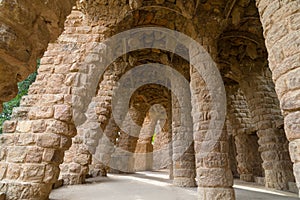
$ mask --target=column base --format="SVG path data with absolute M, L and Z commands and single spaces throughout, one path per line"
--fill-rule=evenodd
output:
M 134 158 L 130 153 L 129 155 L 125 154 L 120 154 L 117 153 L 113 154 L 110 161 L 110 166 L 109 164 L 110 169 L 114 170 L 115 171 L 119 171 L 123 173 L 133 173 L 135 172 L 134 168 L 134 164 L 135 162 Z
M 29 200 L 27 199 L 34 200 L 48 200 L 52 188 L 52 184 L 34 183 L 26 183 L 22 182 L 22 183 L 17 182 L 9 183 L 1 182 L 0 185 L 1 188 L 0 191 L 5 194 L 6 200 L 17 200 L 15 199 L 22 200 Z
M 196 183 L 195 179 L 191 178 L 179 178 L 175 177 L 173 181 L 173 185 L 175 186 L 182 187 L 195 187 L 197 186 Z
M 218 187 L 219 188 L 202 187 L 198 187 L 198 200 L 235 200 L 235 193 L 233 188 L 232 187 L 228 188 L 224 188 Z
M 240 180 L 247 182 L 254 182 L 254 178 L 252 174 L 241 174 L 240 176 Z

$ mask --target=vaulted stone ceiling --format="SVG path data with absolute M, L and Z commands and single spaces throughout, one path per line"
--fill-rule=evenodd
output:
M 101 25 L 111 28 L 106 31 L 107 37 L 132 27 L 149 26 L 162 26 L 182 32 L 193 38 L 206 38 L 206 41 L 200 41 L 204 47 L 209 45 L 212 56 L 218 63 L 223 76 L 229 79 L 236 81 L 245 70 L 255 66 L 267 66 L 266 60 L 266 52 L 260 23 L 255 1 L 247 0 L 219 0 L 215 1 L 197 0 L 186 1 L 180 0 L 110 0 L 82 0 L 75 2 L 75 0 L 61 1 L 47 1 L 41 0 L 30 3 L 23 1 L 17 1 L 1 0 L 0 5 L 0 80 L 0 103 L 9 100 L 17 94 L 17 82 L 22 80 L 35 70 L 37 58 L 41 57 L 49 42 L 55 41 L 62 31 L 66 17 L 70 13 L 72 6 L 76 4 L 76 8 L 86 13 L 92 25 Z

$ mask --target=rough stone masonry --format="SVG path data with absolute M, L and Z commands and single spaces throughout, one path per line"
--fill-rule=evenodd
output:
M 150 170 L 158 167 L 168 169 L 174 185 L 182 187 L 198 186 L 199 200 L 235 199 L 232 175 L 245 181 L 261 180 L 266 187 L 288 191 L 293 184 L 300 188 L 300 51 L 300 0 L 213 0 L 117 0 L 23 1 L 0 0 L 0 103 L 10 100 L 17 94 L 17 83 L 35 70 L 37 58 L 41 58 L 37 79 L 30 87 L 28 95 L 23 97 L 20 106 L 14 109 L 12 119 L 3 124 L 4 133 L 0 137 L 0 190 L 7 200 L 47 200 L 54 183 L 60 178 L 67 184 L 82 184 L 87 175 L 105 175 L 109 172 L 118 173 L 133 173 L 138 170 Z M 180 32 L 195 41 L 188 47 L 164 34 L 155 33 L 141 34 L 133 32 L 130 39 L 111 44 L 114 48 L 103 42 L 124 31 L 148 27 L 158 27 Z M 209 83 L 195 67 L 199 64 L 204 71 L 216 65 L 218 73 L 210 74 L 212 81 L 221 78 L 227 101 L 222 104 L 213 97 L 223 89 L 211 90 Z M 156 77 L 156 83 L 146 83 L 134 89 L 134 81 L 147 79 L 143 73 L 133 74 L 133 70 L 150 63 L 163 65 L 160 71 L 153 70 L 149 76 Z M 126 87 L 133 90 L 128 103 L 122 107 L 114 106 L 114 97 L 125 98 L 130 93 L 119 91 L 121 97 L 116 94 L 121 84 L 122 77 L 126 77 Z M 109 61 L 109 54 L 118 55 L 103 72 L 99 67 Z M 188 93 L 184 92 L 182 85 L 178 84 L 178 77 L 183 77 L 188 83 Z M 220 137 L 209 135 L 212 125 L 219 128 Z M 224 121 L 217 107 L 227 109 Z M 178 72 L 179 76 L 167 76 L 172 69 Z M 192 49 L 197 42 L 204 49 Z M 133 49 L 137 46 L 148 46 L 144 49 Z M 158 104 L 160 108 L 153 112 L 153 108 Z

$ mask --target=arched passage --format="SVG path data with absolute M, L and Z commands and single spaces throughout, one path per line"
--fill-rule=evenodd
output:
M 105 3 L 101 1 L 93 3 L 85 1 L 78 5 L 78 9 L 68 18 L 66 30 L 56 43 L 50 45 L 42 61 L 39 77 L 30 90 L 30 95 L 23 100 L 21 107 L 15 110 L 15 119 L 5 124 L 5 133 L 2 137 L 1 180 L 2 185 L 1 190 L 8 194 L 9 198 L 25 199 L 31 197 L 35 199 L 46 199 L 51 186 L 58 176 L 58 166 L 62 161 L 64 151 L 71 145 L 71 138 L 76 134 L 75 127 L 83 124 L 86 119 L 84 114 L 96 93 L 99 79 L 109 64 L 128 52 L 147 48 L 156 50 L 160 49 L 180 55 L 185 59 L 190 61 L 191 68 L 192 107 L 193 126 L 197 163 L 198 179 L 200 184 L 199 193 L 201 197 L 209 199 L 215 198 L 212 194 L 218 194 L 232 198 L 233 192 L 231 187 L 232 183 L 228 167 L 226 149 L 226 136 L 221 125 L 225 117 L 222 106 L 217 104 L 215 100 L 222 100 L 223 88 L 213 84 L 221 80 L 217 70 L 211 71 L 215 66 L 210 57 L 217 59 L 217 46 L 215 40 L 222 31 L 228 19 L 231 18 L 233 27 L 245 24 L 241 18 L 244 14 L 239 11 L 248 6 L 255 7 L 247 1 L 230 1 L 226 2 L 220 1 L 214 4 L 205 1 L 197 2 L 192 0 L 183 5 L 183 1 L 178 0 L 172 4 L 169 0 L 164 4 L 160 1 L 109 1 Z M 284 115 L 288 139 L 292 141 L 290 145 L 292 159 L 295 163 L 294 170 L 297 179 L 297 149 L 298 106 L 297 102 L 297 78 L 289 78 L 290 70 L 297 73 L 296 65 L 292 64 L 298 52 L 296 46 L 291 45 L 278 49 L 284 49 L 283 53 L 277 50 L 283 43 L 295 44 L 289 40 L 295 39 L 297 45 L 298 27 L 291 22 L 299 6 L 298 1 L 284 2 L 276 1 L 270 4 L 266 1 L 257 1 L 266 37 L 272 71 Z M 278 30 L 268 19 L 283 18 L 284 24 L 289 32 L 282 32 L 283 39 L 275 38 L 270 30 Z M 130 30 L 120 39 L 103 41 L 124 30 Z M 257 56 L 253 47 L 249 45 L 245 51 L 252 59 Z M 267 159 L 265 167 L 269 169 L 269 177 L 282 173 L 269 168 Z M 203 144 L 213 148 L 214 154 L 205 153 L 202 149 Z M 212 125 L 220 134 L 220 139 L 204 133 L 217 134 L 209 129 Z M 189 38 L 168 30 L 177 30 L 185 33 L 195 40 Z M 141 28 L 145 26 L 169 27 L 159 32 L 158 28 Z M 278 63 L 288 62 L 289 67 L 276 67 Z M 255 38 L 242 34 L 242 38 L 246 38 L 256 42 Z M 206 16 L 213 16 L 207 21 L 198 19 Z M 220 158 L 221 162 L 215 163 L 213 158 Z M 224 38 L 232 38 L 232 35 L 224 34 Z M 203 47 L 198 48 L 195 41 L 199 42 Z M 232 79 L 235 70 L 228 73 Z M 128 19 L 130 23 L 125 26 L 117 26 L 126 23 Z M 226 73 L 226 69 L 219 65 L 220 69 Z M 244 58 L 244 54 L 240 54 L 238 58 Z M 134 26 L 142 29 L 133 30 Z M 167 16 L 167 20 L 163 20 L 163 16 Z M 57 56 L 63 52 L 65 56 Z M 199 62 L 201 70 L 197 70 Z M 216 111 L 222 111 L 220 116 Z M 282 56 L 289 57 L 285 60 Z M 275 149 L 280 152 L 280 147 Z M 248 19 L 253 19 L 251 15 Z

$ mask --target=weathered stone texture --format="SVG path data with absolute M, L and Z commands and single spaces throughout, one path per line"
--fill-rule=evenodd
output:
M 46 1 L 36 1 L 32 3 L 24 1 L 20 1 L 16 2 L 8 0 L 4 0 L 0 2 L 0 36 L 1 34 L 0 46 L 0 103 L 7 101 L 14 97 L 17 92 L 17 83 L 25 78 L 36 69 L 36 60 L 41 57 L 47 47 L 49 42 L 54 42 L 63 30 L 66 17 L 70 14 L 72 7 L 75 3 L 75 0 L 62 1 L 54 1 L 50 2 Z M 0 106 L 1 111 L 2 106 Z
M 299 26 L 293 23 L 299 12 L 298 12 L 300 5 L 298 1 L 285 1 L 287 2 L 275 1 L 270 2 L 268 1 L 262 0 L 256 2 L 259 11 L 262 24 L 264 31 L 265 40 L 269 55 L 268 59 L 269 61 L 269 66 L 273 73 L 273 79 L 275 82 L 275 87 L 280 103 L 282 111 L 285 117 L 284 121 L 286 133 L 290 141 L 290 152 L 294 166 L 294 173 L 299 189 L 299 174 L 297 168 L 297 155 L 296 151 L 291 151 L 297 141 L 298 137 L 294 138 L 290 136 L 298 132 L 297 127 L 299 127 L 298 121 L 294 118 L 289 118 L 288 115 L 292 116 L 300 109 L 297 96 L 299 88 L 296 86 L 299 81 L 297 77 L 297 73 L 299 66 L 295 63 L 295 59 L 299 54 L 299 48 L 297 47 L 299 43 Z M 289 129 L 292 125 L 296 129 Z
M 7 199 L 47 199 L 52 187 L 60 175 L 66 185 L 83 183 L 90 167 L 92 175 L 104 175 L 108 172 L 133 172 L 137 170 L 150 170 L 160 162 L 159 168 L 168 168 L 176 186 L 194 186 L 197 179 L 199 199 L 234 199 L 232 171 L 236 171 L 241 179 L 247 181 L 261 180 L 267 187 L 287 190 L 294 180 L 293 171 L 299 188 L 300 181 L 299 134 L 300 127 L 299 80 L 299 1 L 260 0 L 252 1 L 245 0 L 231 1 L 218 0 L 214 1 L 155 0 L 147 1 L 138 0 L 122 1 L 78 1 L 72 12 L 65 21 L 75 1 L 39 1 L 34 3 L 1 0 L 0 8 L 0 103 L 11 98 L 16 93 L 16 83 L 34 69 L 36 59 L 48 48 L 44 54 L 36 81 L 30 86 L 29 95 L 23 97 L 19 107 L 13 110 L 12 119 L 3 124 L 4 133 L 0 137 L 0 191 L 5 193 Z M 130 28 L 149 26 L 165 27 L 185 34 L 199 42 L 203 49 L 193 49 L 194 45 L 184 47 L 180 41 L 174 41 L 163 34 L 145 34 L 131 33 L 129 38 L 123 38 L 115 42 L 113 48 L 99 43 L 114 35 Z M 174 76 L 165 77 L 166 71 L 153 71 L 152 76 L 165 85 L 147 84 L 136 89 L 132 83 L 136 80 L 144 81 L 142 72 L 126 77 L 126 87 L 116 90 L 120 97 L 114 93 L 120 82 L 122 76 L 137 66 L 154 62 L 169 66 L 178 71 L 190 85 L 184 85 Z M 199 64 L 202 69 L 210 69 L 216 64 L 221 74 L 226 90 L 222 86 L 212 89 L 210 83 L 221 78 L 218 74 L 200 74 L 194 67 Z M 135 90 L 125 108 L 112 106 L 115 94 L 120 102 L 130 92 L 129 88 Z M 152 136 L 158 124 L 162 128 L 152 146 Z M 161 116 L 153 115 L 151 109 L 158 103 L 161 107 L 157 110 Z M 222 127 L 225 117 L 220 111 L 227 106 L 226 123 Z M 222 93 L 227 94 L 227 99 L 214 99 Z M 135 50 L 138 45 L 150 48 L 143 50 Z M 230 153 L 229 144 L 234 145 L 235 152 Z M 233 161 L 237 163 L 237 170 L 231 169 Z M 176 52 L 166 52 L 167 48 Z M 190 63 L 183 60 L 189 58 Z
M 254 181 L 255 177 L 259 177 L 263 176 L 262 163 L 261 155 L 258 151 L 258 137 L 256 133 L 255 127 L 253 125 L 252 119 L 247 102 L 243 93 L 237 86 L 227 87 L 227 103 L 228 107 L 227 113 L 227 117 L 231 127 L 231 133 L 234 139 L 236 150 L 237 155 L 236 160 L 238 165 L 237 169 L 241 180 L 248 181 Z

